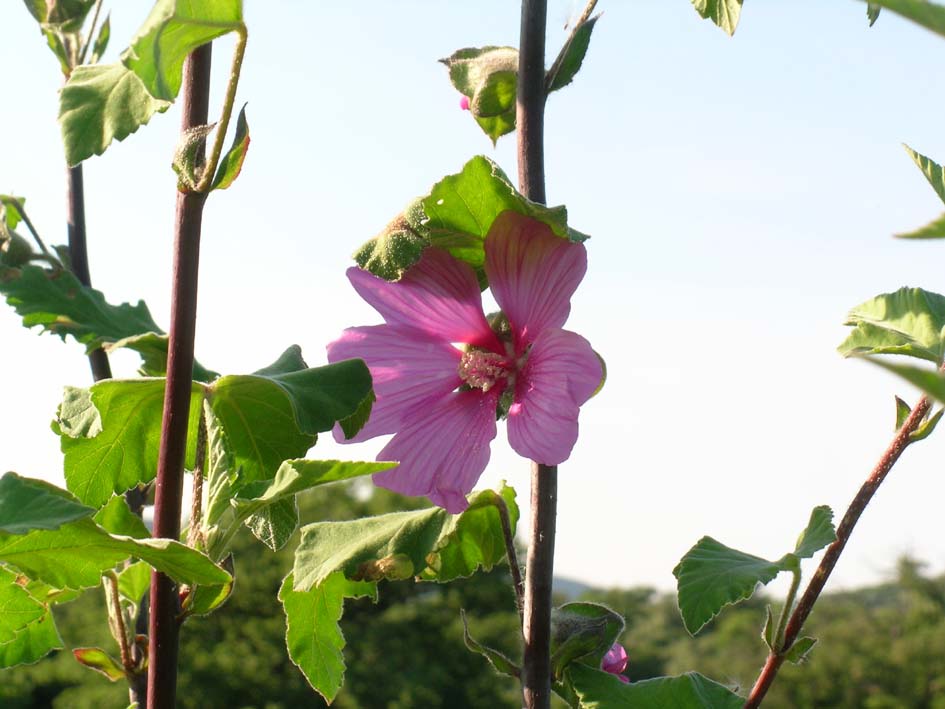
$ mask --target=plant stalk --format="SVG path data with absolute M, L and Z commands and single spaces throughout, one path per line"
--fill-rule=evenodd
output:
M 180 537 L 181 503 L 193 370 L 201 225 L 206 194 L 197 191 L 177 194 L 170 331 L 169 336 L 167 374 L 156 484 L 153 533 L 155 537 L 175 539 Z M 148 691 L 148 709 L 174 709 L 176 701 L 179 603 L 176 586 L 169 577 L 153 571 L 151 580 Z M 182 93 L 182 131 L 207 123 L 210 85 L 211 45 L 205 44 L 191 53 L 184 65 Z
M 531 501 L 532 519 L 527 560 L 523 610 L 524 652 L 522 674 L 523 701 L 525 709 L 549 709 L 551 697 L 551 664 L 550 660 L 552 589 L 557 497 L 557 468 L 533 462 L 531 472 Z M 544 62 L 547 6 L 546 0 L 522 0 L 517 106 L 518 169 L 519 189 L 530 200 L 541 203 L 546 202 L 544 171 L 543 127 L 546 95 Z
M 858 520 L 880 485 L 908 446 L 912 443 L 911 436 L 922 424 L 931 406 L 929 399 L 923 396 L 905 421 L 848 507 L 836 532 L 837 538 L 827 549 L 817 569 L 788 621 L 780 651 L 770 653 L 744 705 L 744 709 L 755 709 L 760 706 L 784 661 L 784 648 L 788 649 L 793 645 L 812 610 L 850 537 Z
M 524 586 L 515 545 L 515 541 L 510 519 L 508 507 L 501 495 L 496 494 L 496 506 L 499 514 L 510 572 L 516 599 L 516 608 L 519 614 L 520 622 L 524 622 L 523 610 L 524 606 Z

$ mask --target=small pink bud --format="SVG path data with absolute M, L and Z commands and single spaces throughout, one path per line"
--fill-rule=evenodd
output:
M 628 655 L 624 647 L 618 643 L 614 643 L 610 650 L 604 655 L 601 665 L 601 669 L 606 672 L 617 675 L 622 682 L 629 682 L 628 678 L 624 677 L 621 673 L 626 669 L 628 662 Z
M 463 94 L 459 103 L 461 110 L 469 110 L 470 104 L 469 98 Z

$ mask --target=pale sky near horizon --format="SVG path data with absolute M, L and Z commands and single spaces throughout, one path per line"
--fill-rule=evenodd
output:
M 889 235 L 925 224 L 943 212 L 941 204 L 899 144 L 905 142 L 940 162 L 945 159 L 944 96 L 938 69 L 945 41 L 887 12 L 868 29 L 863 2 L 810 0 L 792 3 L 747 1 L 734 39 L 698 17 L 688 0 L 600 0 L 602 12 L 581 74 L 548 102 L 546 147 L 549 203 L 567 203 L 572 225 L 590 234 L 588 276 L 574 299 L 568 327 L 586 336 L 608 362 L 609 384 L 582 412 L 580 441 L 560 472 L 557 573 L 599 585 L 674 587 L 672 568 L 703 533 L 751 553 L 775 559 L 792 548 L 814 505 L 829 504 L 840 516 L 893 434 L 895 393 L 915 401 L 915 391 L 865 362 L 845 361 L 836 353 L 849 307 L 907 284 L 945 292 L 945 243 L 901 243 Z M 257 370 L 296 342 L 311 365 L 324 363 L 324 346 L 348 326 L 380 322 L 343 277 L 352 252 L 410 201 L 476 154 L 488 155 L 514 176 L 514 138 L 492 145 L 463 111 L 438 59 L 463 46 L 517 44 L 519 3 L 496 0 L 468 3 L 411 1 L 395 3 L 246 3 L 250 38 L 238 100 L 247 102 L 252 144 L 243 174 L 230 190 L 210 197 L 204 229 L 197 350 L 200 361 L 221 372 Z M 146 300 L 156 320 L 166 327 L 175 178 L 169 166 L 180 118 L 174 108 L 85 166 L 93 281 L 111 302 Z M 8 3 L 0 12 L 0 65 L 6 67 L 0 191 L 26 196 L 30 214 L 48 242 L 64 242 L 64 174 L 56 115 L 57 65 L 21 3 Z M 828 587 L 843 588 L 888 578 L 899 554 L 909 553 L 945 571 L 945 542 L 941 521 L 943 432 L 907 451 L 864 515 Z M 48 428 L 64 386 L 90 383 L 80 346 L 22 330 L 11 307 L 0 310 L 5 406 L 0 407 L 0 469 L 61 481 L 58 441 Z M 528 464 L 510 452 L 501 426 L 481 487 L 508 479 L 527 512 Z M 109 62 L 116 58 L 148 11 L 149 1 L 105 2 L 113 11 Z M 326 435 L 308 457 L 371 459 L 383 442 L 338 447 Z M 548 63 L 565 37 L 562 25 L 578 2 L 550 1 Z M 221 80 L 232 44 L 224 40 L 213 50 Z M 117 374 L 133 375 L 136 357 L 116 357 Z

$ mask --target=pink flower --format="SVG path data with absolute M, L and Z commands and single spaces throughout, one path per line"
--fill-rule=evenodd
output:
M 622 674 L 626 668 L 628 663 L 628 655 L 624 647 L 618 643 L 614 643 L 610 650 L 604 655 L 601 665 L 601 669 L 606 672 L 616 675 L 622 682 L 628 683 L 630 679 Z
M 459 104 L 461 110 L 469 110 L 470 106 L 470 101 L 468 97 L 462 94 Z
M 356 267 L 346 273 L 358 293 L 382 315 L 387 324 L 347 329 L 328 349 L 329 362 L 361 357 L 371 370 L 377 399 L 367 424 L 349 443 L 395 433 L 376 459 L 400 461 L 397 467 L 374 475 L 375 484 L 409 495 L 424 495 L 453 514 L 467 508 L 466 496 L 473 488 L 489 460 L 489 445 L 496 434 L 497 411 L 507 413 L 509 443 L 519 454 L 550 466 L 566 461 L 577 439 L 579 407 L 588 400 L 601 381 L 602 366 L 586 339 L 562 329 L 570 310 L 570 299 L 586 271 L 585 247 L 555 236 L 547 225 L 508 210 L 497 217 L 485 240 L 485 270 L 495 298 L 504 313 L 491 327 L 483 312 L 479 284 L 472 268 L 439 248 L 429 246 L 398 282 L 388 282 Z M 345 442 L 339 427 L 335 428 L 335 439 Z

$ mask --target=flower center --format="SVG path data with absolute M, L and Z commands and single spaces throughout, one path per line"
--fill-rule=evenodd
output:
M 513 366 L 507 357 L 493 352 L 471 348 L 463 353 L 458 368 L 459 375 L 470 388 L 477 388 L 487 392 L 500 381 L 508 379 Z

